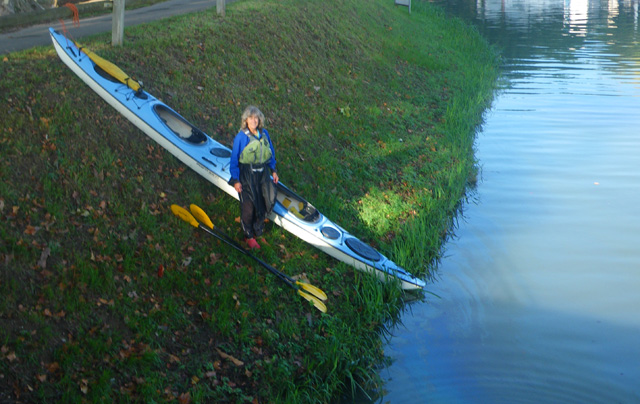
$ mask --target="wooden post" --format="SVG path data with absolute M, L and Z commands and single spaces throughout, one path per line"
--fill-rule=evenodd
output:
M 217 0 L 217 13 L 223 17 L 225 16 L 225 0 Z
M 112 46 L 120 46 L 123 44 L 124 26 L 125 0 L 114 0 L 113 3 L 112 30 Z
M 399 5 L 408 7 L 409 13 L 411 13 L 411 0 L 395 0 L 395 5 Z

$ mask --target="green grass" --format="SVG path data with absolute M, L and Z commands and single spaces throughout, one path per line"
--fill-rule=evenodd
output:
M 222 230 L 240 240 L 237 202 L 199 177 L 120 116 L 61 63 L 51 46 L 7 55 L 0 63 L 0 92 L 3 105 L 0 140 L 0 399 L 45 402 L 234 402 L 324 403 L 346 392 L 381 389 L 377 369 L 384 363 L 383 342 L 407 299 L 423 298 L 422 294 L 403 294 L 394 283 L 385 283 L 334 260 L 270 223 L 259 257 L 289 275 L 303 276 L 329 294 L 328 313 L 323 315 L 266 270 L 224 244 L 172 216 L 169 205 L 199 204 Z M 491 99 L 497 64 L 496 55 L 475 31 L 424 3 L 414 4 L 412 14 L 388 1 L 331 1 L 235 1 L 222 19 L 212 10 L 127 29 L 124 46 L 111 49 L 106 33 L 81 42 L 144 83 L 147 89 L 217 140 L 231 145 L 244 106 L 255 103 L 265 112 L 276 150 L 282 182 L 310 200 L 319 210 L 414 273 L 429 279 L 467 186 L 475 182 L 474 134 Z

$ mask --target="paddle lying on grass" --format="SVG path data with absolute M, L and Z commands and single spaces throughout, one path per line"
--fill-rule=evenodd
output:
M 201 208 L 194 204 L 190 204 L 190 209 L 192 214 L 199 222 L 204 224 L 211 229 L 217 232 L 217 234 L 225 238 L 226 241 L 234 246 L 234 248 L 242 250 L 246 254 L 250 256 L 264 266 L 266 266 L 271 271 L 279 277 L 288 282 L 296 285 L 322 300 L 327 300 L 327 295 L 322 290 L 310 284 L 296 280 L 272 267 L 256 257 L 251 255 L 248 251 L 243 248 L 229 236 L 220 230 L 216 229 L 209 217 Z
M 174 214 L 193 226 L 198 227 L 253 259 L 267 269 L 292 288 L 296 290 L 299 295 L 305 299 L 312 302 L 315 307 L 324 313 L 327 311 L 327 306 L 321 301 L 327 299 L 326 294 L 320 289 L 307 283 L 296 281 L 250 253 L 227 235 L 215 230 L 215 227 L 204 211 L 195 205 L 191 205 L 191 209 L 199 219 L 197 219 L 187 210 L 175 204 L 170 207 Z

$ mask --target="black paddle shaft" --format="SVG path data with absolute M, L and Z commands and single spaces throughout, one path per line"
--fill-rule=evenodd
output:
M 289 286 L 296 290 L 299 289 L 295 286 L 290 278 L 273 267 L 259 258 L 255 256 L 245 249 L 235 241 L 231 239 L 226 235 L 221 234 L 199 223 L 199 227 L 215 237 L 231 246 L 237 250 L 248 256 L 253 259 L 271 272 L 284 282 Z

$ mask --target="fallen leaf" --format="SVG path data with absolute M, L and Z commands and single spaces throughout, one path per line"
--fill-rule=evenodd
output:
M 190 394 L 189 392 L 185 393 L 182 393 L 178 398 L 178 402 L 181 404 L 189 404 L 191 403 L 191 399 Z
M 46 366 L 49 373 L 54 373 L 59 371 L 60 369 L 58 362 L 55 362 L 51 363 Z
M 211 253 L 209 257 L 210 259 L 209 261 L 212 265 L 217 263 L 222 257 L 222 254 Z
M 224 359 L 227 359 L 233 362 L 234 364 L 235 365 L 239 367 L 244 365 L 244 362 L 243 362 L 232 356 L 221 351 L 220 349 L 216 348 L 216 350 L 220 356 Z
M 52 272 L 45 269 L 42 269 L 44 270 L 40 273 L 42 277 L 47 278 L 51 277 L 53 274 Z
M 37 265 L 43 269 L 45 269 L 46 268 L 47 260 L 50 255 L 51 250 L 49 249 L 51 248 L 46 247 L 42 252 L 39 260 L 38 261 Z
M 99 298 L 97 303 L 97 306 L 105 305 L 109 306 L 113 306 L 114 305 L 114 301 L 113 299 L 107 300 L 103 298 Z

